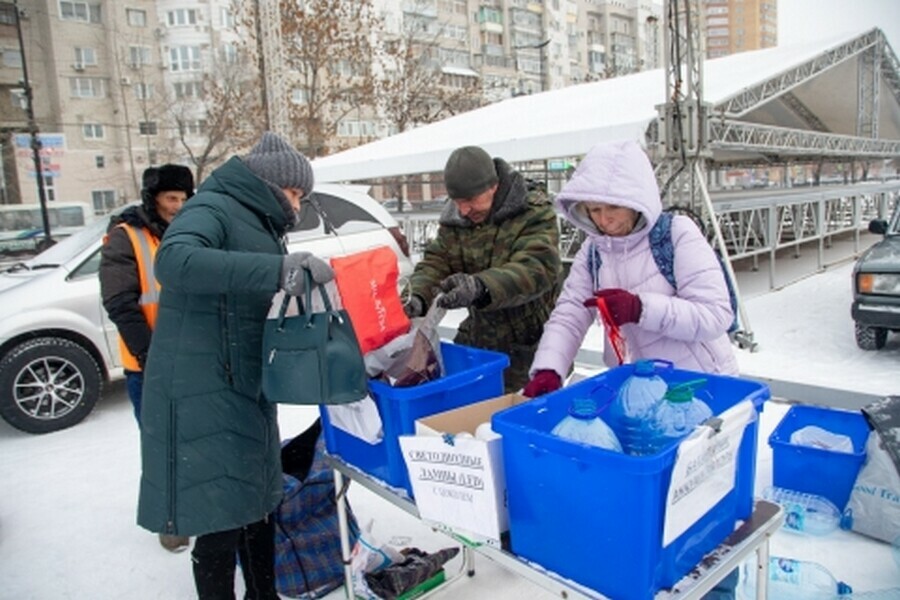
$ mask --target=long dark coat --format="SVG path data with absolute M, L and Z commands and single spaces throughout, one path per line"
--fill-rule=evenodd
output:
M 273 192 L 236 157 L 214 171 L 169 226 L 157 254 L 156 273 L 162 287 L 158 319 L 145 371 L 141 432 L 142 468 L 137 524 L 152 531 L 191 536 L 237 528 L 261 520 L 276 507 L 283 493 L 276 411 L 260 394 L 261 334 L 273 295 L 279 287 L 284 248 L 281 238 L 289 222 Z

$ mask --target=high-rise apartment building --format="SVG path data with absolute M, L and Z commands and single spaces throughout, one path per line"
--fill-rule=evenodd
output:
M 706 54 L 708 58 L 713 58 L 746 51 L 777 46 L 777 0 L 703 0 L 704 6 L 703 12 L 706 23 Z
M 48 199 L 89 203 L 98 214 L 138 196 L 141 172 L 149 165 L 172 161 L 193 167 L 200 179 L 227 156 L 246 148 L 247 137 L 268 126 L 302 143 L 304 127 L 293 119 L 308 98 L 286 61 L 278 0 L 128 0 L 19 0 L 23 45 L 19 46 L 12 2 L 0 2 L 0 154 L 2 162 L 0 202 L 37 203 L 38 193 L 25 115 L 22 58 L 27 62 L 36 124 L 40 130 L 42 175 Z M 388 117 L 385 106 L 394 100 L 378 85 L 368 102 L 356 102 L 352 111 L 333 110 L 335 142 L 329 150 L 348 147 L 485 103 L 662 66 L 662 7 L 659 0 L 372 0 L 380 25 L 378 31 L 359 31 L 374 40 L 371 61 L 380 61 L 402 42 L 415 45 L 416 67 L 436 71 L 435 87 L 445 92 L 428 100 L 435 110 L 414 112 L 403 124 Z M 372 70 L 384 80 L 387 66 Z

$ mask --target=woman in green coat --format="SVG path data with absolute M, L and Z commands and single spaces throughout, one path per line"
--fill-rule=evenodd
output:
M 301 267 L 308 267 L 318 283 L 334 277 L 328 264 L 304 252 L 287 255 L 282 237 L 294 224 L 301 198 L 313 188 L 313 175 L 308 160 L 278 136 L 267 132 L 245 158 L 233 157 L 205 180 L 192 201 L 169 226 L 157 254 L 156 275 L 162 288 L 157 323 L 146 365 L 142 414 L 142 472 L 137 523 L 153 532 L 197 537 L 192 554 L 195 583 L 200 598 L 234 598 L 235 555 L 239 553 L 249 599 L 277 600 L 274 582 L 274 532 L 269 516 L 283 495 L 280 444 L 275 408 L 262 396 L 260 388 L 262 331 L 274 295 L 281 287 L 293 295 L 302 292 L 303 277 L 293 277 Z

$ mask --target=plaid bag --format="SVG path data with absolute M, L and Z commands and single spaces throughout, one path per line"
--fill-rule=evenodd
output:
M 321 425 L 318 420 L 308 430 L 283 445 L 282 450 L 284 497 L 274 514 L 275 524 L 275 570 L 277 591 L 284 596 L 303 599 L 320 598 L 343 584 L 344 579 L 333 473 L 324 463 L 324 442 L 321 432 Z M 347 513 L 351 548 L 355 543 L 359 533 L 355 517 L 347 504 Z

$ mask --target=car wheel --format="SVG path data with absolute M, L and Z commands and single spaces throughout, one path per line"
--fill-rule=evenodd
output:
M 887 329 L 883 328 L 879 328 L 863 325 L 857 322 L 855 325 L 855 336 L 858 347 L 864 350 L 879 350 L 885 346 L 887 335 Z
M 30 433 L 46 433 L 70 427 L 82 421 L 92 410 L 102 391 L 102 378 L 96 359 L 83 347 L 67 339 L 50 337 L 24 341 L 10 350 L 0 362 L 0 416 L 15 428 Z

